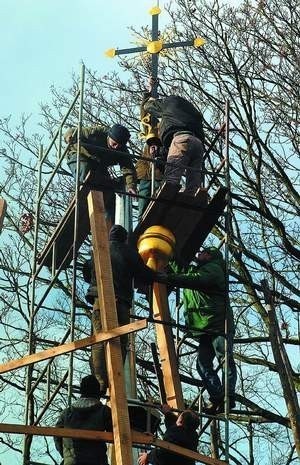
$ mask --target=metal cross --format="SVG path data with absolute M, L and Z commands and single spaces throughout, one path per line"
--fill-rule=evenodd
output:
M 151 70 L 151 76 L 156 84 L 153 88 L 151 93 L 153 97 L 157 97 L 157 86 L 158 64 L 159 53 L 164 49 L 173 48 L 183 47 L 188 46 L 194 46 L 198 48 L 202 46 L 206 43 L 205 38 L 197 37 L 192 40 L 181 41 L 170 43 L 164 43 L 162 39 L 159 39 L 158 20 L 159 14 L 162 12 L 158 5 L 151 8 L 149 12 L 152 16 L 152 20 L 151 41 L 145 46 L 123 49 L 117 49 L 111 48 L 105 52 L 106 56 L 113 58 L 113 57 L 117 55 L 137 53 L 144 52 L 146 51 L 152 55 Z

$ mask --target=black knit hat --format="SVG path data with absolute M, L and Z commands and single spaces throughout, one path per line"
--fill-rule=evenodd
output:
M 111 229 L 109 235 L 109 240 L 112 241 L 122 242 L 126 242 L 128 234 L 125 228 L 120 225 L 113 225 Z
M 100 395 L 100 387 L 99 383 L 97 379 L 94 375 L 89 375 L 83 378 L 82 378 L 80 386 L 80 393 L 82 397 L 93 397 L 99 399 Z
M 123 146 L 125 146 L 128 141 L 130 137 L 130 133 L 127 128 L 120 124 L 114 124 L 109 130 L 108 132 L 108 136 L 112 138 L 115 141 Z

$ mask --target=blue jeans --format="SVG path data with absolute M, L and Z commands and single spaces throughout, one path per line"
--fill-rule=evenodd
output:
M 103 170 L 100 164 L 95 161 L 84 156 L 80 154 L 79 182 L 82 183 L 86 177 L 91 170 L 95 175 L 95 180 L 97 180 L 98 175 L 100 179 L 106 177 L 106 173 L 103 173 Z M 112 189 L 108 190 L 104 190 L 103 195 L 105 210 L 105 214 L 106 220 L 110 221 L 112 225 L 115 223 L 115 195 Z M 70 156 L 67 162 L 70 170 L 75 180 L 76 178 L 76 153 L 74 156 Z
M 225 348 L 225 337 L 221 335 L 212 335 L 205 334 L 198 337 L 199 344 L 197 360 L 196 364 L 198 372 L 202 380 L 204 388 L 206 389 L 209 394 L 211 402 L 218 402 L 224 398 L 224 386 L 225 374 L 224 370 Z M 228 374 L 229 396 L 230 399 L 234 400 L 237 377 L 236 367 L 233 356 L 233 333 L 229 333 L 227 336 L 228 340 Z M 219 360 L 217 361 L 222 364 L 222 384 L 216 371 L 213 366 L 213 362 L 215 357 Z

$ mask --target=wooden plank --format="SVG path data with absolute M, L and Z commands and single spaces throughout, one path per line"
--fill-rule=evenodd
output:
M 194 196 L 186 194 L 183 192 L 178 192 L 179 187 L 165 182 L 157 194 L 157 201 L 151 201 L 143 216 L 141 223 L 138 224 L 133 234 L 133 241 L 137 241 L 140 235 L 149 227 L 155 225 L 159 225 L 164 226 L 172 231 L 176 239 L 176 245 L 175 254 L 176 258 L 182 260 L 181 253 L 181 243 L 189 242 L 190 236 L 195 229 L 195 225 L 199 223 L 207 207 L 207 190 L 200 188 Z
M 25 356 L 19 359 L 13 360 L 0 365 L 0 373 L 4 373 L 42 361 L 64 354 L 93 345 L 97 343 L 107 341 L 125 334 L 134 332 L 143 329 L 147 328 L 147 320 L 145 319 L 139 321 L 111 329 L 107 331 L 103 331 L 92 336 L 57 346 L 40 352 Z
M 166 402 L 172 407 L 180 410 L 184 410 L 184 402 L 178 369 L 178 365 L 175 348 L 172 330 L 171 326 L 160 324 L 155 324 L 158 349 L 160 356 L 161 368 L 163 376 L 166 398 Z M 165 285 L 157 283 L 153 283 L 153 317 L 160 321 L 171 321 L 170 316 L 167 290 Z
M 89 440 L 98 441 L 113 442 L 113 434 L 110 432 L 89 430 L 64 428 L 46 427 L 27 425 L 29 426 L 2 423 L 0 426 L 0 432 L 14 434 L 25 434 L 41 436 L 60 437 Z M 179 454 L 205 464 L 210 465 L 226 465 L 227 462 L 209 457 L 174 444 L 155 438 L 150 434 L 145 434 L 132 430 L 131 433 L 132 439 L 132 443 L 137 444 L 155 445 L 171 452 L 175 452 Z
M 157 224 L 162 225 L 165 218 L 170 207 L 170 203 L 175 197 L 180 187 L 180 186 L 168 183 L 164 183 L 156 193 L 156 200 L 150 201 L 143 215 L 141 222 L 137 226 L 133 233 L 133 237 L 136 242 L 138 238 L 148 227 Z
M 188 236 L 182 237 L 181 241 L 177 244 L 176 253 L 180 257 L 187 263 L 191 261 L 203 243 L 220 216 L 223 212 L 226 205 L 226 196 L 228 192 L 228 188 L 221 187 L 216 193 L 203 213 L 196 223 L 194 225 L 193 231 Z
M 184 456 L 195 460 L 198 462 L 209 465 L 224 465 L 228 462 L 217 459 L 209 457 L 199 453 L 165 441 L 157 439 L 155 439 L 150 443 L 157 447 L 161 447 L 162 448 L 170 451 L 171 452 L 177 453 Z
M 118 325 L 115 297 L 113 283 L 111 264 L 103 198 L 102 192 L 91 191 L 88 196 L 88 204 L 92 236 L 93 250 L 98 292 L 101 308 L 101 320 L 103 329 L 107 331 Z M 107 341 L 106 352 L 106 360 L 109 384 L 111 405 L 113 424 L 114 441 L 116 458 L 117 465 L 133 465 L 131 449 L 132 444 L 131 439 L 131 434 L 125 388 L 125 383 L 123 365 L 121 352 L 120 339 Z
M 72 246 L 74 234 L 74 225 L 76 200 L 74 196 L 66 212 L 60 221 L 46 245 L 38 257 L 38 263 L 50 267 L 52 266 L 52 253 L 53 247 L 55 244 L 56 252 L 56 270 L 60 266 L 64 258 L 68 253 L 68 257 L 64 265 L 64 269 L 69 265 L 73 255 Z M 91 171 L 80 188 L 78 197 L 79 223 L 77 233 L 76 251 L 78 251 L 90 232 L 90 228 L 89 215 L 87 203 L 87 197 L 92 188 L 95 189 L 113 189 L 114 185 L 114 181 L 102 176 L 96 176 Z
M 74 234 L 75 203 L 75 196 L 71 202 L 66 212 L 60 221 L 49 240 L 42 251 L 39 255 L 37 260 L 39 264 L 50 267 L 52 266 L 52 251 L 54 246 L 56 249 L 56 268 L 59 268 L 65 256 L 68 254 L 68 258 L 64 265 L 64 269 L 68 266 L 72 258 L 72 246 Z M 78 250 L 90 232 L 90 227 L 87 204 L 87 196 L 91 188 L 86 184 L 84 184 L 79 191 L 78 203 L 79 215 L 79 225 L 77 233 L 77 239 L 76 250 Z
M 164 222 L 164 226 L 171 230 L 174 234 L 176 239 L 175 256 L 178 262 L 180 257 L 180 247 L 192 233 L 196 224 L 199 222 L 202 217 L 207 206 L 207 199 L 208 197 L 206 189 L 199 189 L 196 195 L 192 196 L 179 192 L 175 198 L 174 205 L 172 205 Z
M 184 193 L 178 193 L 174 201 L 179 204 L 172 216 L 175 216 L 176 222 L 174 225 L 175 236 L 178 243 L 185 237 L 189 237 L 190 232 L 194 225 L 203 214 L 204 209 L 207 207 L 208 199 L 207 189 L 199 189 L 195 196 L 189 196 L 183 192 Z M 173 230 L 173 226 L 171 223 L 172 220 L 168 218 L 169 229 Z
M 2 231 L 4 219 L 6 213 L 7 205 L 6 201 L 5 200 L 0 198 L 0 232 Z

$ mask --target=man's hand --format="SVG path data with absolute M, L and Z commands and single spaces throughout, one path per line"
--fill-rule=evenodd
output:
M 64 135 L 64 139 L 67 144 L 77 143 L 77 128 L 69 128 L 65 134 Z
M 129 188 L 128 187 L 127 192 L 133 195 L 137 195 L 137 191 L 133 188 Z
M 171 408 L 167 403 L 163 404 L 162 403 L 161 409 L 164 415 L 165 414 L 171 412 L 172 409 Z
M 138 464 L 141 465 L 147 465 L 148 463 L 148 454 L 145 452 L 141 454 L 138 459 Z

